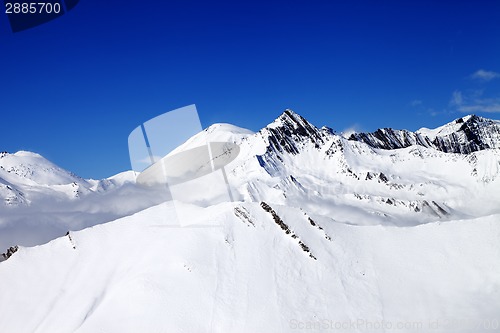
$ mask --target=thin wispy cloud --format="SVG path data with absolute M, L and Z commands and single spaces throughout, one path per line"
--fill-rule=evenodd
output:
M 476 80 L 485 82 L 490 81 L 497 78 L 500 78 L 500 73 L 495 72 L 493 71 L 489 71 L 481 69 L 480 69 L 471 75 L 471 78 Z
M 410 102 L 410 106 L 415 107 L 422 105 L 424 103 L 420 100 L 417 99 L 413 100 Z
M 499 98 L 496 102 L 486 101 L 475 101 L 478 103 L 467 105 L 463 105 L 458 108 L 458 111 L 465 113 L 475 113 L 479 112 L 492 113 L 500 113 L 500 100 Z
M 432 108 L 428 108 L 430 109 L 427 109 L 427 113 L 433 117 L 435 117 L 446 113 L 448 111 L 446 110 L 436 111 L 436 110 Z
M 449 104 L 452 108 L 459 112 L 472 114 L 471 113 L 485 112 L 483 113 L 500 113 L 500 97 L 488 98 L 482 98 L 482 92 L 476 91 L 471 91 L 470 93 L 466 94 L 458 90 L 457 90 L 452 93 Z
M 457 90 L 452 93 L 452 96 L 449 103 L 452 106 L 461 106 L 464 102 L 463 93 L 460 91 Z

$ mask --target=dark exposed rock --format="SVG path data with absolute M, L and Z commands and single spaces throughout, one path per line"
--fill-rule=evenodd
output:
M 437 208 L 438 212 L 442 214 L 443 215 L 448 215 L 450 214 L 437 203 L 434 201 L 432 201 L 433 205 Z
M 10 249 L 9 247 L 5 253 L 2 253 L 2 259 L 5 260 L 9 259 L 14 253 L 18 251 L 18 246 L 11 246 Z
M 285 110 L 283 114 L 275 120 L 273 126 L 269 126 L 262 130 L 261 133 L 267 132 L 267 134 L 269 145 L 266 152 L 271 152 L 288 153 L 294 155 L 300 153 L 299 146 L 306 142 L 311 142 L 315 148 L 320 148 L 324 143 L 322 132 L 329 132 L 326 130 L 321 130 L 309 123 L 306 119 L 290 110 Z
M 429 148 L 433 148 L 448 153 L 455 153 L 468 154 L 473 152 L 491 148 L 500 148 L 500 123 L 474 115 L 456 119 L 453 123 L 444 126 L 451 126 L 451 124 L 463 124 L 456 130 L 449 134 L 439 135 L 432 139 L 419 133 L 405 130 L 396 130 L 389 128 L 380 129 L 371 133 L 355 133 L 350 136 L 348 140 L 363 142 L 374 148 L 385 149 L 394 149 L 405 148 L 413 145 L 417 145 Z
M 254 226 L 255 228 L 255 224 L 252 219 L 250 213 L 245 207 L 241 206 L 234 208 L 234 214 L 243 222 L 249 226 L 250 225 Z
M 71 236 L 70 231 L 68 231 L 65 236 L 67 236 L 71 244 L 73 249 L 76 249 L 76 246 L 74 241 L 72 237 Z
M 380 173 L 379 178 L 379 180 L 385 183 L 387 183 L 389 180 L 385 174 L 384 173 Z
M 288 226 L 289 225 L 286 225 L 276 212 L 266 203 L 265 202 L 261 202 L 261 206 L 264 210 L 272 215 L 273 219 L 277 225 L 278 224 L 281 228 L 281 229 L 285 231 L 286 234 L 290 234 L 292 232 L 291 231 Z
M 289 226 L 285 223 L 271 206 L 265 202 L 261 202 L 261 207 L 267 212 L 271 214 L 275 223 L 280 226 L 281 229 L 292 238 L 294 239 L 298 239 L 298 243 L 300 247 L 301 247 L 303 251 L 307 252 L 312 259 L 317 260 L 317 259 L 310 251 L 309 247 L 302 242 L 297 235 L 290 230 Z
M 326 233 L 322 227 L 320 226 L 308 216 L 308 220 L 310 224 L 314 227 L 315 227 L 321 231 L 322 231 L 326 239 L 330 241 L 332 240 L 330 236 Z
M 348 139 L 352 141 L 358 141 L 366 143 L 374 148 L 387 149 L 395 149 L 408 147 L 414 145 L 420 145 L 426 147 L 431 147 L 432 144 L 429 138 L 423 137 L 419 134 L 404 130 L 396 130 L 389 128 L 385 128 L 383 129 L 379 129 L 372 133 L 353 133 Z

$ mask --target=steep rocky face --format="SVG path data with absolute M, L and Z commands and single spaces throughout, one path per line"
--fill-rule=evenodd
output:
M 10 258 L 14 253 L 18 251 L 19 247 L 17 246 L 12 246 L 8 248 L 6 252 L 1 254 L 0 259 L 0 261 L 4 261 Z
M 363 142 L 374 148 L 385 149 L 394 149 L 405 148 L 414 145 L 419 145 L 429 148 L 433 148 L 443 152 L 454 153 L 468 154 L 472 152 L 492 148 L 500 148 L 500 122 L 488 119 L 474 115 L 470 115 L 456 120 L 437 129 L 433 130 L 422 129 L 416 132 L 412 132 L 405 130 L 396 130 L 388 128 L 380 129 L 372 133 L 355 133 L 350 136 L 348 140 Z
M 282 115 L 255 135 L 253 146 L 260 147 L 265 144 L 265 152 L 255 155 L 260 168 L 264 169 L 270 177 L 244 185 L 250 200 L 272 202 L 301 208 L 305 198 L 314 198 L 313 203 L 306 204 L 314 210 L 321 210 L 342 219 L 340 211 L 329 208 L 332 202 L 350 207 L 349 212 L 366 209 L 370 214 L 378 216 L 384 224 L 390 221 L 396 225 L 411 215 L 418 224 L 435 219 L 446 219 L 470 212 L 468 204 L 462 205 L 462 199 L 468 196 L 471 188 L 491 183 L 500 176 L 500 161 L 496 147 L 500 147 L 499 122 L 475 116 L 467 116 L 435 129 L 422 129 L 415 132 L 385 128 L 369 133 L 358 133 L 346 138 L 327 128 L 318 128 L 293 111 L 286 110 Z M 364 221 L 365 217 L 361 214 L 351 221 Z M 328 202 L 328 207 L 321 206 L 320 202 Z M 463 187 L 467 181 L 472 187 Z M 490 200 L 497 207 L 496 199 Z M 390 150 L 382 153 L 377 149 Z M 485 211 L 491 208 L 480 208 Z
M 414 145 L 420 145 L 426 147 L 432 147 L 432 142 L 428 137 L 424 137 L 417 133 L 415 133 L 405 130 L 397 130 L 389 128 L 383 128 L 371 133 L 353 133 L 348 140 L 364 142 L 374 148 L 387 149 L 395 149 L 408 147 Z
M 306 120 L 306 119 L 290 110 L 286 109 L 284 113 L 268 126 L 262 130 L 260 132 L 263 137 L 267 137 L 269 144 L 266 152 L 271 152 L 288 153 L 294 155 L 298 154 L 300 151 L 300 146 L 307 142 L 311 142 L 317 149 L 325 143 L 324 138 L 325 134 L 329 132 L 325 130 L 320 130 Z
M 473 115 L 455 120 L 455 124 L 462 124 L 457 131 L 447 135 L 441 136 L 438 135 L 433 141 L 433 145 L 438 149 L 445 152 L 468 154 L 472 152 L 492 148 L 500 148 L 500 124 L 495 121 Z

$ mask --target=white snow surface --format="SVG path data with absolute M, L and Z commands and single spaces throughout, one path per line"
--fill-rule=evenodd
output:
M 500 318 L 500 149 L 488 149 L 467 154 L 453 154 L 419 146 L 382 151 L 317 128 L 290 110 L 257 134 L 228 124 L 215 124 L 178 147 L 177 152 L 211 141 L 231 141 L 240 145 L 240 155 L 225 168 L 235 202 L 220 202 L 208 183 L 196 205 L 173 201 L 163 188 L 142 188 L 135 184 L 136 173 L 129 171 L 104 180 L 84 180 L 33 153 L 0 154 L 0 221 L 0 250 L 19 244 L 19 250 L 0 264 L 0 332 L 289 332 L 306 331 L 387 332 L 490 332 Z M 190 212 L 189 226 L 179 227 L 178 211 Z
M 1 332 L 293 332 L 298 325 L 316 325 L 325 321 L 340 323 L 374 323 L 389 322 L 393 325 L 410 325 L 405 331 L 447 332 L 449 328 L 446 323 L 466 319 L 469 324 L 457 327 L 456 332 L 483 321 L 497 319 L 500 307 L 500 253 L 498 243 L 500 235 L 499 215 L 445 223 L 434 223 L 413 227 L 370 226 L 360 227 L 337 222 L 325 217 L 311 215 L 314 221 L 323 231 L 311 225 L 303 210 L 277 205 L 273 206 L 276 212 L 310 250 L 317 260 L 312 259 L 299 245 L 297 240 L 287 235 L 257 203 L 231 203 L 204 208 L 199 217 L 202 221 L 208 214 L 220 221 L 222 227 L 176 228 L 171 226 L 165 212 L 174 210 L 171 204 L 157 206 L 128 217 L 80 231 L 33 248 L 24 248 L 0 265 L 0 294 Z M 431 321 L 442 321 L 438 329 L 427 329 Z M 235 208 L 247 213 L 248 219 L 236 217 Z M 352 332 L 372 331 L 359 324 Z

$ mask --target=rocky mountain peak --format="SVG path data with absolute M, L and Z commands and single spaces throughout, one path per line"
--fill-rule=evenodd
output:
M 500 148 L 500 122 L 473 115 L 470 115 L 457 119 L 453 122 L 455 126 L 453 127 L 450 123 L 446 125 L 437 133 L 433 139 L 433 145 L 438 149 L 445 152 L 468 154 L 472 152 L 492 148 Z M 451 131 L 445 132 L 446 127 L 454 129 Z
M 324 143 L 322 131 L 310 123 L 302 116 L 287 108 L 278 118 L 260 132 L 263 136 L 267 137 L 269 142 L 268 151 L 282 152 L 286 152 L 294 155 L 299 153 L 298 145 L 302 145 L 310 141 L 317 149 Z

